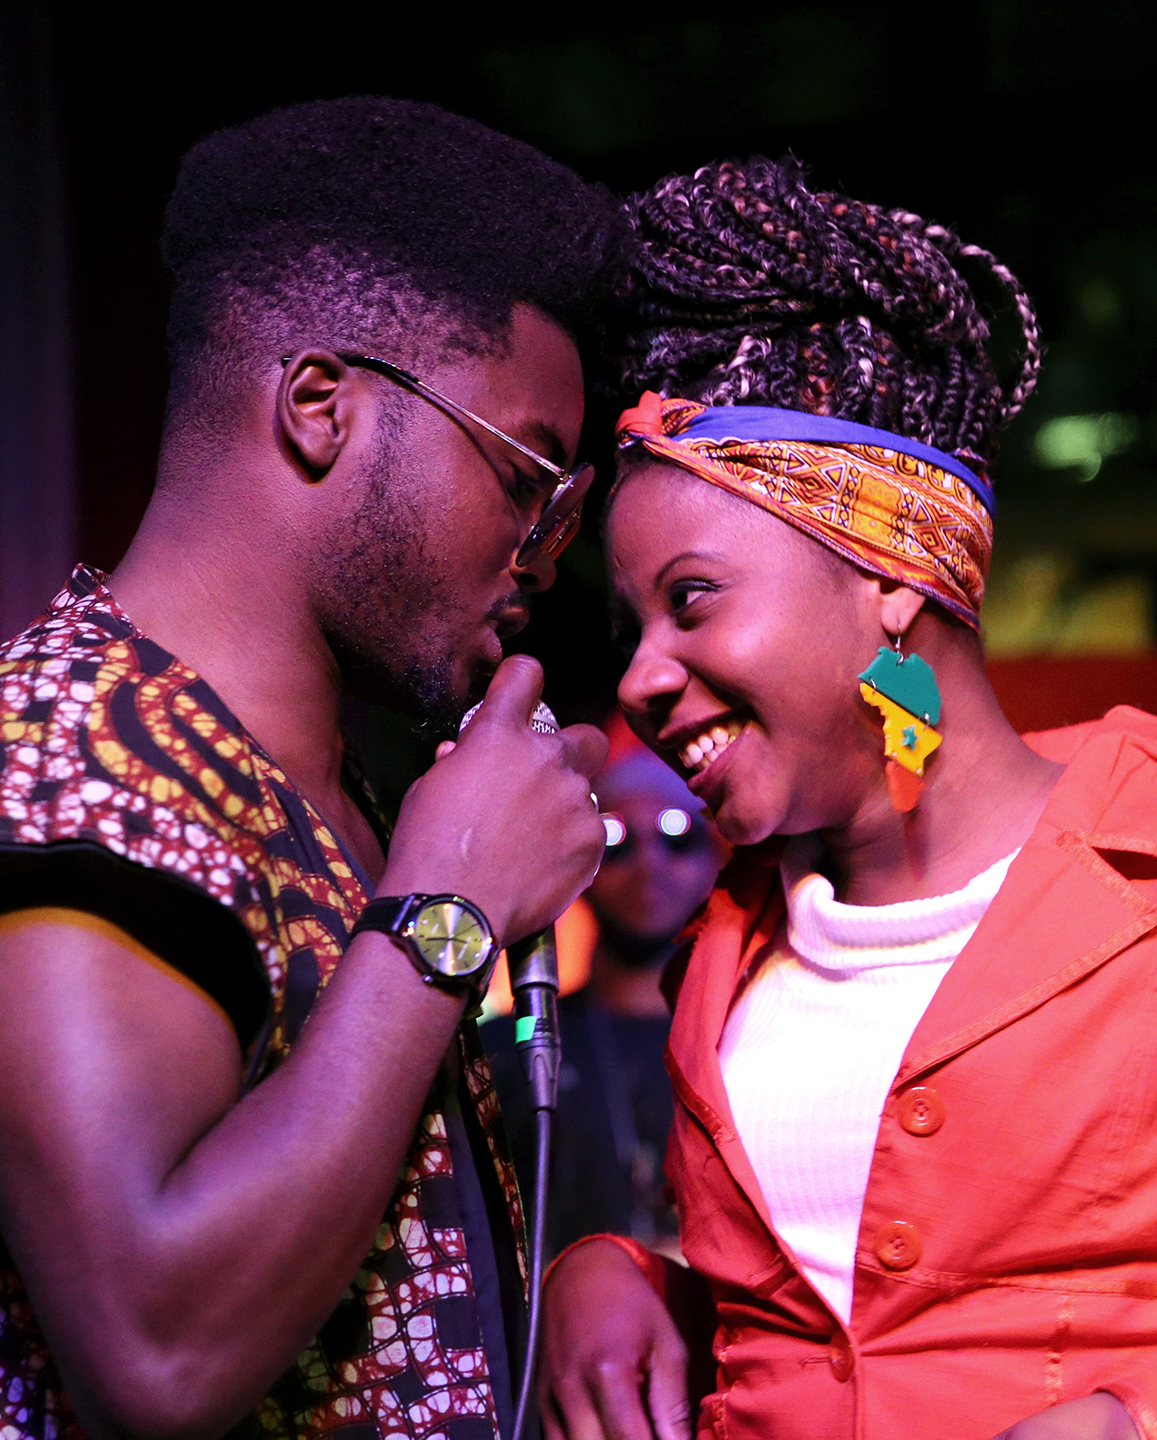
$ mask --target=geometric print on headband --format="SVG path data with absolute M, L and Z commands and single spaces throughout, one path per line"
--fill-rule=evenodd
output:
M 932 598 L 971 627 L 979 629 L 979 612 L 992 551 L 992 518 L 972 489 L 957 475 L 915 455 L 874 445 L 807 441 L 680 438 L 676 431 L 705 408 L 687 400 L 662 401 L 662 434 L 627 411 L 620 442 L 623 447 L 639 446 L 774 514 L 855 565 L 894 580 Z

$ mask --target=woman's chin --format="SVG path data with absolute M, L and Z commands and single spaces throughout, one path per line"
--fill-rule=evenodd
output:
M 720 809 L 713 817 L 720 832 L 731 846 L 749 846 L 759 844 L 775 833 L 782 817 L 779 811 L 770 814 L 762 807 L 754 808 L 730 796 L 726 796 Z

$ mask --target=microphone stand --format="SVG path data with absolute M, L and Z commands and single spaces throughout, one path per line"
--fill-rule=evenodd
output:
M 558 968 L 553 926 L 510 947 L 508 957 L 515 1004 L 515 1041 L 524 1075 L 530 1091 L 535 1123 L 536 1156 L 530 1258 L 528 1336 L 524 1367 L 518 1396 L 512 1440 L 522 1440 L 532 1393 L 539 1345 L 553 1113 L 557 1104 L 561 1048 L 557 1014 Z

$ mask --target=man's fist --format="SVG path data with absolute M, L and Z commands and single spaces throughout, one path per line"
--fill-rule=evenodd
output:
M 536 733 L 528 722 L 541 696 L 542 668 L 527 656 L 507 658 L 494 676 L 482 705 L 458 743 L 440 746 L 435 765 L 411 787 L 402 804 L 379 894 L 456 893 L 482 908 L 500 946 L 507 945 L 552 923 L 590 882 L 601 860 L 606 834 L 591 798 L 591 779 L 605 761 L 608 742 L 594 726 L 573 726 L 553 734 Z

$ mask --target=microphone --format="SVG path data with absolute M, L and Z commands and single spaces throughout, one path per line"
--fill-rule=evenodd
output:
M 553 925 L 508 947 L 507 956 L 511 987 L 514 996 L 515 1038 L 521 1066 L 530 1091 L 533 1111 L 552 1111 L 556 1109 L 561 1052 L 557 1012 L 559 983 L 555 931 Z M 539 702 L 530 720 L 531 728 L 538 733 L 553 734 L 559 730 L 558 721 L 549 707 Z M 481 706 L 476 704 L 464 716 L 459 729 L 460 738 Z
M 516 1048 L 531 1097 L 536 1134 L 533 1221 L 530 1237 L 529 1305 L 526 1348 L 511 1440 L 522 1440 L 530 1409 L 541 1328 L 541 1305 L 545 1252 L 552 1121 L 557 1102 L 561 1049 L 557 1009 L 559 984 L 554 925 L 508 947 L 507 956 L 514 1002 Z M 531 728 L 540 733 L 556 733 L 559 727 L 555 715 L 541 702 L 530 719 Z M 479 708 L 476 704 L 463 718 L 459 732 L 460 737 Z

